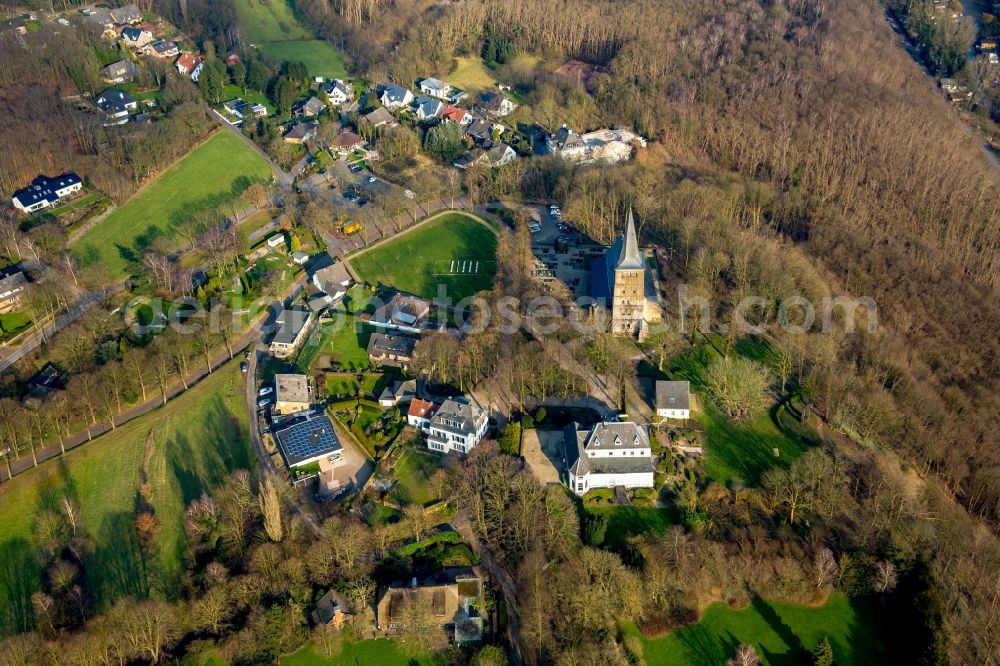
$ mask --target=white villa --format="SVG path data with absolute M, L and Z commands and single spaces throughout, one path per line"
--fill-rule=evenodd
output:
M 446 453 L 454 450 L 463 453 L 468 453 L 483 439 L 488 427 L 488 416 L 487 411 L 463 398 L 449 398 L 439 408 L 430 421 L 427 445 L 432 450 Z
M 654 488 L 655 466 L 648 434 L 643 426 L 632 422 L 602 422 L 587 430 L 579 430 L 576 424 L 567 425 L 564 432 L 565 457 L 570 489 L 581 497 L 594 488 L 612 488 L 618 486 L 629 488 Z

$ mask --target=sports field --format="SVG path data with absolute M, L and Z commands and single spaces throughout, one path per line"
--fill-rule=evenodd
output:
M 30 628 L 30 595 L 40 589 L 42 572 L 36 559 L 35 528 L 40 512 L 57 510 L 64 496 L 78 504 L 82 518 L 81 534 L 93 547 L 85 557 L 84 591 L 96 611 L 123 595 L 172 597 L 176 594 L 184 547 L 183 511 L 189 502 L 221 484 L 230 471 L 255 464 L 248 442 L 247 413 L 238 363 L 230 363 L 168 404 L 58 458 L 46 462 L 0 486 L 0 635 Z M 153 509 L 162 529 L 151 552 L 144 555 L 139 547 L 134 524 L 140 500 L 139 490 L 144 474 L 150 484 Z
M 245 143 L 228 131 L 221 131 L 169 167 L 147 187 L 86 234 L 74 247 L 74 253 L 82 264 L 99 261 L 105 264 L 113 277 L 124 277 L 130 263 L 139 260 L 143 250 L 159 237 L 167 236 L 178 245 L 181 241 L 175 230 L 196 211 L 218 208 L 234 201 L 254 181 L 268 182 L 273 176 L 268 162 Z
M 316 75 L 332 78 L 346 78 L 343 54 L 330 43 L 320 39 L 297 19 L 289 0 L 235 0 L 237 18 L 244 36 L 262 52 L 278 60 L 304 63 L 310 75 Z
M 455 302 L 490 287 L 495 273 L 496 236 L 488 227 L 463 213 L 446 213 L 400 236 L 350 259 L 351 265 L 360 276 L 370 283 L 402 290 L 426 298 L 436 298 L 440 286 L 444 287 L 446 295 Z
M 834 650 L 835 663 L 860 665 L 885 663 L 885 647 L 877 637 L 880 623 L 878 609 L 868 602 L 853 602 L 841 593 L 833 593 L 825 605 L 817 608 L 756 599 L 747 609 L 735 610 L 722 602 L 709 605 L 699 623 L 678 629 L 659 639 L 642 638 L 635 626 L 627 625 L 624 633 L 640 636 L 645 662 L 650 666 L 718 666 L 733 657 L 740 643 L 754 646 L 762 666 L 778 666 L 786 664 L 811 663 L 810 653 L 825 636 Z

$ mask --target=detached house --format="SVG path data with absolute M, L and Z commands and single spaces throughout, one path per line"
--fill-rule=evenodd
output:
M 419 120 L 432 120 L 438 118 L 444 110 L 444 104 L 440 100 L 429 97 L 425 95 L 422 95 L 416 99 L 416 115 Z
M 656 412 L 660 417 L 676 419 L 688 419 L 690 415 L 690 386 L 688 381 L 657 381 L 655 387 Z
M 446 570 L 419 584 L 415 577 L 408 583 L 394 583 L 384 590 L 376 606 L 376 628 L 384 634 L 392 635 L 408 627 L 412 629 L 424 629 L 430 627 L 442 627 L 458 644 L 482 639 L 483 619 L 479 611 L 482 581 L 470 568 Z
M 129 60 L 122 60 L 111 64 L 101 69 L 99 73 L 105 83 L 112 84 L 118 84 L 130 82 L 138 75 L 138 69 L 135 63 Z
M 413 398 L 410 403 L 407 415 L 407 425 L 419 429 L 426 434 L 429 432 L 431 421 L 436 412 L 436 407 L 434 403 L 418 398 Z
M 0 314 L 7 313 L 16 308 L 20 301 L 27 282 L 22 272 L 17 272 L 0 278 Z
M 113 39 L 116 33 L 115 30 L 116 22 L 112 17 L 109 11 L 104 9 L 93 10 L 93 13 L 86 15 L 84 20 L 86 25 L 93 27 L 99 33 L 102 38 Z
M 370 128 L 387 127 L 394 127 L 399 125 L 393 115 L 384 107 L 380 107 L 362 117 L 361 126 Z
M 333 143 L 332 147 L 339 155 L 344 156 L 349 155 L 356 150 L 362 149 L 365 144 L 364 138 L 349 130 L 344 129 L 338 134 Z
M 116 88 L 108 88 L 94 99 L 95 106 L 105 113 L 107 120 L 106 125 L 119 125 L 127 123 L 129 112 L 137 110 L 138 106 L 137 101 L 126 92 Z
M 69 172 L 53 178 L 49 178 L 43 175 L 36 177 L 28 187 L 13 192 L 12 201 L 14 207 L 26 213 L 31 213 L 56 204 L 62 199 L 73 195 L 81 190 L 83 186 L 81 178 L 75 173 Z
M 428 449 L 446 453 L 452 451 L 457 451 L 464 454 L 470 452 L 484 437 L 488 427 L 488 415 L 485 409 L 471 403 L 464 398 L 449 398 L 439 408 L 431 420 L 427 442 Z
M 386 303 L 378 308 L 369 320 L 370 325 L 380 328 L 391 329 L 411 333 L 419 333 L 428 326 L 431 305 L 430 301 L 413 296 L 397 293 Z
M 311 121 L 303 121 L 295 124 L 284 136 L 284 140 L 289 143 L 300 144 L 312 139 L 315 135 L 318 128 L 318 123 Z
M 648 435 L 644 427 L 632 422 L 611 423 L 603 422 L 588 430 L 579 430 L 576 424 L 567 425 L 564 431 L 565 458 L 570 490 L 580 496 L 595 488 L 612 488 L 618 486 L 629 488 L 653 488 L 655 483 L 655 467 Z
M 154 38 L 153 34 L 148 30 L 137 27 L 124 27 L 120 33 L 123 44 L 128 47 L 136 49 L 140 49 L 151 43 Z
M 143 17 L 142 13 L 135 4 L 128 4 L 121 7 L 109 10 L 110 19 L 119 25 L 128 25 L 140 22 Z
M 303 310 L 283 310 L 275 321 L 278 326 L 269 348 L 271 353 L 278 358 L 288 358 L 297 350 L 307 337 L 311 323 L 311 313 Z
M 405 369 L 412 360 L 417 339 L 405 336 L 380 333 L 372 333 L 366 352 L 371 362 L 375 365 L 400 367 Z
M 412 93 L 404 87 L 393 84 L 387 84 L 379 99 L 383 107 L 390 109 L 406 107 L 412 104 L 414 97 Z
M 296 374 L 276 374 L 274 378 L 274 386 L 275 404 L 271 413 L 282 416 L 287 416 L 309 411 L 311 404 L 311 396 L 309 379 L 306 375 Z
M 452 85 L 434 78 L 427 78 L 420 82 L 420 90 L 424 95 L 447 100 L 450 96 L 452 92 Z
M 466 126 L 473 122 L 473 116 L 466 110 L 460 107 L 449 105 L 444 108 L 441 114 L 441 118 L 442 122 L 452 122 L 462 126 Z
M 303 117 L 313 117 L 319 115 L 329 107 L 317 97 L 310 97 L 309 99 L 296 105 L 295 113 Z
M 180 74 L 187 76 L 193 81 L 197 82 L 204 65 L 203 59 L 192 53 L 187 52 L 180 54 L 175 64 L 176 68 Z
M 347 103 L 353 99 L 353 89 L 351 83 L 335 79 L 325 84 L 322 88 L 323 92 L 327 95 L 330 103 L 335 106 L 339 106 Z
M 494 92 L 486 92 L 479 95 L 478 104 L 487 114 L 494 116 L 505 116 L 510 114 L 516 109 L 516 105 L 503 94 Z
M 147 45 L 144 50 L 147 54 L 162 59 L 176 58 L 179 54 L 179 48 L 175 42 L 168 40 L 157 40 Z

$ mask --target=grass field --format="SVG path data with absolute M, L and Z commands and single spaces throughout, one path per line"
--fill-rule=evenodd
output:
M 293 41 L 275 42 L 258 46 L 260 50 L 271 57 L 284 61 L 303 63 L 311 76 L 323 76 L 327 78 L 347 78 L 347 73 L 343 54 L 331 44 L 323 40 L 313 39 L 304 41 Z
M 445 79 L 454 86 L 470 93 L 476 93 L 488 90 L 495 90 L 498 82 L 493 70 L 487 67 L 479 56 L 467 56 L 456 58 L 456 67 Z M 517 68 L 531 68 L 538 62 L 539 58 L 525 54 L 520 54 L 514 60 L 512 65 Z
M 706 454 L 704 462 L 706 474 L 715 481 L 725 484 L 737 478 L 750 485 L 757 483 L 764 472 L 775 466 L 788 466 L 812 444 L 818 441 L 816 434 L 790 417 L 779 405 L 755 415 L 747 421 L 735 422 L 726 418 L 706 395 L 704 370 L 721 355 L 711 344 L 701 341 L 694 350 L 674 360 L 670 369 L 671 379 L 689 379 L 693 391 L 698 392 L 703 409 L 696 419 L 704 426 L 706 435 Z M 743 344 L 736 347 L 736 353 L 754 358 L 758 350 Z M 777 458 L 773 453 L 774 448 L 780 452 Z
M 639 534 L 664 534 L 669 526 L 678 522 L 678 517 L 672 509 L 652 507 L 622 506 L 601 506 L 587 505 L 586 510 L 589 514 L 606 516 L 608 523 L 603 545 L 613 547 L 625 544 L 628 537 Z
M 831 642 L 836 664 L 866 665 L 886 663 L 885 647 L 878 640 L 879 617 L 878 609 L 868 604 L 849 601 L 843 594 L 834 593 L 824 606 L 816 608 L 758 600 L 746 609 L 734 610 L 722 602 L 709 606 L 700 622 L 677 630 L 661 638 L 655 639 L 640 638 L 643 647 L 645 662 L 649 666 L 716 666 L 733 657 L 739 644 L 744 643 L 753 645 L 763 665 L 772 666 L 812 663 L 809 653 L 825 637 Z M 633 625 L 626 625 L 624 632 L 639 636 L 638 630 Z
M 356 642 L 345 639 L 338 654 L 331 657 L 322 656 L 315 645 L 309 644 L 292 655 L 280 658 L 279 663 L 286 666 L 442 666 L 446 663 L 444 659 L 427 653 L 413 655 L 404 653 L 399 642 L 388 639 L 365 640 Z
M 83 517 L 83 529 L 94 548 L 85 558 L 85 589 L 96 611 L 123 595 L 174 597 L 176 593 L 184 547 L 183 512 L 189 502 L 222 483 L 231 470 L 253 466 L 253 457 L 248 445 L 247 414 L 238 363 L 231 363 L 165 406 L 52 461 L 48 461 L 0 486 L 0 634 L 25 629 L 30 595 L 40 588 L 41 575 L 32 540 L 35 520 L 41 510 L 55 509 L 64 496 L 78 503 Z M 162 529 L 151 555 L 144 555 L 139 548 L 134 526 L 139 488 L 144 470 L 152 489 L 153 507 Z
M 438 285 L 444 285 L 448 297 L 457 301 L 490 287 L 495 271 L 493 264 L 497 246 L 496 236 L 488 227 L 461 213 L 447 213 L 398 237 L 350 259 L 350 263 L 358 274 L 368 282 L 409 292 L 425 298 L 435 298 L 438 294 Z M 434 275 L 439 262 L 449 263 L 453 260 L 480 260 L 482 269 L 476 274 L 450 275 Z
M 428 481 L 438 465 L 437 457 L 421 454 L 406 449 L 392 469 L 392 474 L 398 481 L 397 487 L 400 501 L 404 504 L 420 504 L 425 505 L 435 500 L 430 491 Z
M 28 327 L 32 323 L 30 318 L 27 314 L 20 312 L 15 311 L 4 314 L 0 314 L 0 339 L 5 339 L 18 333 Z
M 370 362 L 366 351 L 373 329 L 352 316 L 346 315 L 331 323 L 318 327 L 304 346 L 296 362 L 303 372 L 307 372 L 319 356 L 326 355 L 330 365 L 346 371 L 370 370 Z
M 287 0 L 237 0 L 235 4 L 239 23 L 245 37 L 262 52 L 278 60 L 304 63 L 309 74 L 333 78 L 347 77 L 343 54 L 328 42 L 319 39 L 305 26 L 301 24 L 295 15 L 291 3 Z
M 194 212 L 206 209 L 213 209 L 233 201 L 254 181 L 268 181 L 273 176 L 268 163 L 257 153 L 230 132 L 221 131 L 166 169 L 155 181 L 86 234 L 74 248 L 77 258 L 84 264 L 99 261 L 105 264 L 114 278 L 127 274 L 129 263 L 137 260 L 142 251 L 160 236 L 170 235 Z

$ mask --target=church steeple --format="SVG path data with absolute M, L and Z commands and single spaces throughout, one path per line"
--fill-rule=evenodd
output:
M 644 268 L 644 263 L 638 245 L 633 216 L 632 208 L 629 207 L 622 251 L 618 259 L 615 269 L 630 270 L 638 270 Z

